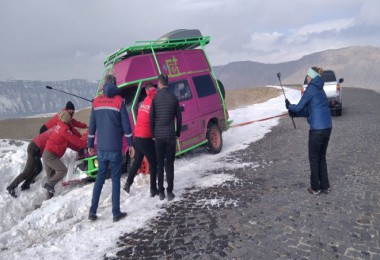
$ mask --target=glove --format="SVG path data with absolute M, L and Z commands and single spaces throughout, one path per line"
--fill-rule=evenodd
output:
M 288 113 L 290 117 L 296 117 L 296 113 L 292 111 L 289 110 Z
M 290 104 L 291 104 L 288 99 L 285 99 L 285 103 L 286 109 L 288 109 Z

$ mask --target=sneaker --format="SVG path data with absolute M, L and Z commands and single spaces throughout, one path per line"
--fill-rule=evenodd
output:
M 17 198 L 17 196 L 15 192 L 15 190 L 10 187 L 7 187 L 6 189 L 11 196 L 15 198 Z
M 117 222 L 122 219 L 126 217 L 127 215 L 127 213 L 125 212 L 121 212 L 119 216 L 115 217 L 113 217 L 113 222 Z
M 123 188 L 125 192 L 126 191 L 129 195 L 130 191 L 130 187 L 131 185 L 127 182 Z
M 44 183 L 46 184 L 42 187 L 45 189 L 51 194 L 54 194 L 55 192 L 54 187 L 53 187 L 47 183 Z
M 321 192 L 325 194 L 330 194 L 331 191 L 330 188 L 326 188 L 328 189 L 322 189 Z
M 154 197 L 159 194 L 159 191 L 156 189 L 151 189 L 150 192 L 150 196 L 153 197 Z
M 321 190 L 316 190 L 318 191 L 313 190 L 310 186 L 307 190 L 310 194 L 316 195 L 320 195 L 321 194 Z
M 30 189 L 30 184 L 24 184 L 26 183 L 22 184 L 20 188 L 21 188 L 21 191 Z
M 170 201 L 174 199 L 175 197 L 175 196 L 172 192 L 168 192 L 167 195 L 167 200 Z
M 88 219 L 92 221 L 96 221 L 98 217 L 97 216 L 96 214 L 90 213 L 89 214 Z
M 165 199 L 165 195 L 164 191 L 160 192 L 159 191 L 159 196 L 160 200 L 164 200 Z

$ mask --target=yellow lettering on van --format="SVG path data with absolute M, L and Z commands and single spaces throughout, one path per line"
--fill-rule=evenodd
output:
M 172 59 L 169 59 L 165 60 L 166 65 L 168 69 L 170 77 L 171 76 L 176 76 L 180 75 L 180 71 L 177 63 L 177 60 L 174 55 Z

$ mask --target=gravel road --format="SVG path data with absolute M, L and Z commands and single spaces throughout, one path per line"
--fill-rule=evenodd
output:
M 152 221 L 149 227 L 121 237 L 119 242 L 120 250 L 115 258 L 120 259 L 319 259 L 380 259 L 380 94 L 372 91 L 363 89 L 344 88 L 343 117 L 333 117 L 333 130 L 327 154 L 327 160 L 332 194 L 317 196 L 308 194 L 306 190 L 309 184 L 309 165 L 307 155 L 308 125 L 305 119 L 295 119 L 298 130 L 294 130 L 290 118 L 282 118 L 279 125 L 258 142 L 250 144 L 247 149 L 230 154 L 226 160 L 234 160 L 238 158 L 244 163 L 258 163 L 260 167 L 253 168 L 247 167 L 238 171 L 222 171 L 232 174 L 241 180 L 185 195 L 184 199 L 166 207 L 163 215 Z M 202 199 L 221 199 L 225 202 L 212 205 L 202 205 Z

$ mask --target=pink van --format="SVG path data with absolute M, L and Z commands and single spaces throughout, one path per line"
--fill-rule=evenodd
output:
M 169 89 L 177 96 L 181 108 L 183 121 L 180 138 L 177 144 L 177 156 L 200 146 L 206 146 L 210 153 L 220 153 L 223 143 L 222 132 L 228 129 L 228 113 L 226 109 L 224 89 L 222 84 L 216 77 L 204 48 L 210 41 L 210 37 L 202 36 L 199 30 L 176 30 L 154 41 L 138 41 L 135 45 L 124 48 L 107 57 L 104 62 L 105 66 L 102 79 L 99 84 L 98 93 L 101 93 L 104 76 L 111 73 L 117 78 L 117 84 L 125 101 L 132 125 L 136 122 L 138 106 L 144 99 L 146 94 L 142 87 L 149 81 L 156 85 L 158 75 L 162 73 L 168 74 L 169 80 Z M 87 166 L 87 171 L 90 176 L 96 175 L 97 167 L 96 157 L 85 159 Z M 129 162 L 126 139 L 124 141 L 123 152 L 126 156 L 127 162 Z M 145 159 L 140 172 L 147 173 L 149 168 Z

